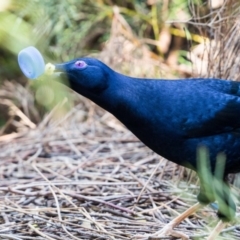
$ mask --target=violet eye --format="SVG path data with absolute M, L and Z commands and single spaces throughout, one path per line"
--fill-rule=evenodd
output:
M 80 60 L 75 62 L 75 66 L 81 69 L 85 68 L 87 66 L 86 62 Z

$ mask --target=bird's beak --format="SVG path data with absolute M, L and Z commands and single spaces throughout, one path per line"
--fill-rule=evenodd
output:
M 55 67 L 54 73 L 55 72 L 65 73 L 66 71 L 66 67 L 64 63 L 60 63 L 62 64 L 56 64 L 54 65 Z
M 60 63 L 62 64 L 54 64 L 55 69 L 54 70 L 53 75 L 56 77 L 62 76 L 66 74 L 66 68 L 64 63 Z

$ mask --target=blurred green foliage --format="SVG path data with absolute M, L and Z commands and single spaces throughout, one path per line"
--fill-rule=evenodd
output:
M 21 74 L 15 64 L 16 54 L 23 48 L 30 45 L 38 47 L 50 60 L 54 59 L 59 60 L 67 60 L 92 53 L 100 51 L 104 43 L 109 37 L 113 15 L 113 6 L 118 5 L 120 10 L 136 34 L 136 36 L 158 40 L 160 32 L 166 20 L 179 20 L 179 12 L 185 19 L 190 18 L 189 0 L 161 1 L 145 1 L 135 0 L 131 1 L 89 0 L 65 0 L 61 1 L 55 0 L 2 0 L 0 7 L 4 5 L 5 7 L 0 13 L 0 19 L 1 23 L 0 28 L 0 63 L 3 67 L 0 71 L 0 79 L 5 77 L 14 78 L 15 73 Z M 190 4 L 200 4 L 202 0 L 192 0 Z M 10 3 L 7 7 L 3 4 Z
M 18 81 L 27 82 L 20 70 L 17 63 L 17 55 L 20 50 L 30 45 L 36 46 L 44 56 L 46 62 L 55 62 L 66 61 L 74 58 L 99 52 L 103 48 L 104 44 L 109 38 L 111 31 L 111 23 L 114 16 L 113 10 L 114 6 L 118 6 L 121 13 L 137 36 L 141 38 L 148 38 L 158 40 L 162 28 L 166 20 L 171 20 L 178 19 L 179 12 L 183 12 L 185 17 L 190 17 L 190 11 L 188 5 L 188 0 L 162 1 L 152 1 L 130 0 L 126 1 L 110 0 L 65 0 L 61 1 L 55 0 L 1 0 L 0 5 L 0 76 L 0 82 L 6 79 L 13 79 Z M 49 108 L 53 107 L 65 94 L 60 87 L 55 86 L 50 86 L 46 79 L 40 83 L 34 83 L 38 102 Z M 55 98 L 50 97 L 48 101 L 40 101 L 40 95 L 43 94 L 42 99 L 48 99 L 43 95 L 50 92 L 54 93 Z M 42 91 L 47 87 L 54 90 Z M 195 0 L 191 3 L 200 3 L 200 0 Z M 37 91 L 37 87 L 41 85 L 41 90 Z
M 205 197 L 203 198 L 207 198 L 210 202 L 217 201 L 218 205 L 218 210 L 227 217 L 228 221 L 234 219 L 235 215 L 235 204 L 232 199 L 233 197 L 229 187 L 226 182 L 224 173 L 225 169 L 226 159 L 226 155 L 223 153 L 219 153 L 216 158 L 215 166 L 213 166 L 213 162 L 210 161 L 209 152 L 207 148 L 202 146 L 197 149 L 197 170 L 199 178 L 201 183 L 201 187 Z M 212 175 L 211 169 L 214 169 L 214 173 Z
M 192 11 L 198 12 L 200 18 L 202 11 L 205 15 L 208 10 L 207 1 L 201 0 L 130 0 L 123 1 L 115 0 L 22 0 L 0 0 L 0 7 L 0 83 L 6 79 L 15 80 L 26 84 L 27 80 L 23 75 L 18 66 L 17 59 L 17 55 L 20 50 L 30 45 L 37 47 L 43 55 L 47 62 L 57 62 L 66 61 L 78 57 L 86 55 L 100 53 L 111 34 L 111 25 L 114 18 L 114 7 L 118 5 L 118 10 L 126 21 L 137 38 L 155 40 L 149 45 L 149 49 L 160 57 L 165 57 L 168 53 L 162 53 L 156 42 L 161 39 L 161 34 L 166 26 L 170 36 L 184 39 L 188 41 L 199 41 L 201 35 L 194 36 L 195 28 L 188 28 L 188 20 L 193 20 L 192 15 Z M 41 82 L 33 83 L 33 88 L 36 93 L 38 103 L 49 109 L 59 102 L 66 94 L 61 86 L 53 83 L 51 85 L 46 77 Z M 183 64 L 187 64 L 186 58 L 187 52 L 186 46 L 182 42 L 180 54 L 179 62 Z M 169 52 L 173 46 L 174 42 L 170 42 L 168 48 Z M 51 92 L 54 96 L 46 97 Z M 206 21 L 205 17 L 202 21 Z

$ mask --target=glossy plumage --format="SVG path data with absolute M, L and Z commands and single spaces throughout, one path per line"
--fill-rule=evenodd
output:
M 145 144 L 155 152 L 169 160 L 183 166 L 197 170 L 197 148 L 202 145 L 208 148 L 211 168 L 210 171 L 214 172 L 217 153 L 225 153 L 226 161 L 224 175 L 223 179 L 230 173 L 240 172 L 240 83 L 228 80 L 212 79 L 185 79 L 179 80 L 145 79 L 134 78 L 123 75 L 114 71 L 100 61 L 90 58 L 81 58 L 65 63 L 56 65 L 56 71 L 60 71 L 67 76 L 71 88 L 78 93 L 90 99 L 97 104 L 111 113 L 117 118 Z M 205 196 L 203 187 L 199 196 L 199 201 L 205 203 L 211 202 L 215 200 Z M 232 200 L 225 199 L 223 200 L 235 210 Z

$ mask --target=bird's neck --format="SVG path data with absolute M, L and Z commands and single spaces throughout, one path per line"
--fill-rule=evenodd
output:
M 134 102 L 130 100 L 133 99 L 134 93 L 134 85 L 137 80 L 138 82 L 138 80 L 118 73 L 113 71 L 111 71 L 108 76 L 109 80 L 108 78 L 107 80 L 109 83 L 107 88 L 102 91 L 98 92 L 94 92 L 88 91 L 84 89 L 76 83 L 74 82 L 70 82 L 70 85 L 71 89 L 83 96 L 91 100 L 101 107 L 108 111 L 116 116 L 120 109 L 125 104 L 126 104 L 125 100 L 128 101 L 128 105 Z
M 128 101 L 128 105 L 130 104 L 131 100 L 130 100 L 134 95 L 134 87 L 133 89 L 134 83 L 134 79 L 130 77 L 114 72 L 111 75 L 111 80 L 109 81 L 110 83 L 107 89 L 95 99 L 90 99 L 92 100 L 98 104 L 103 108 L 115 115 L 118 113 L 121 108 L 122 105 L 126 106 L 126 101 Z

